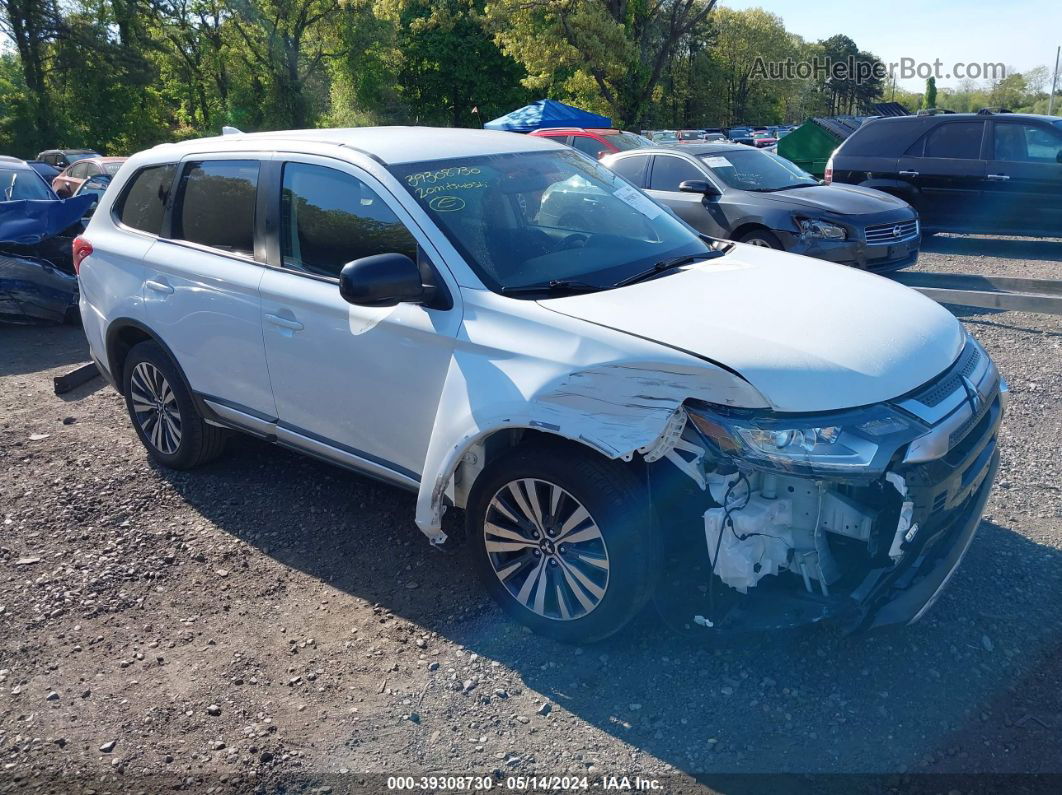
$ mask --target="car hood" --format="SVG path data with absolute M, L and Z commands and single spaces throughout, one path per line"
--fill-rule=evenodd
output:
M 893 210 L 907 206 L 906 202 L 883 192 L 872 189 L 849 185 L 816 185 L 775 192 L 757 193 L 755 195 L 768 201 L 843 215 L 852 215 L 867 214 Z
M 815 412 L 862 406 L 898 397 L 931 380 L 954 362 L 961 349 L 965 333 L 956 319 L 944 308 L 915 291 L 884 278 L 849 268 L 738 243 L 724 258 L 699 263 L 649 281 L 609 291 L 544 300 L 539 304 L 554 311 L 679 349 L 737 372 L 757 389 L 777 412 Z

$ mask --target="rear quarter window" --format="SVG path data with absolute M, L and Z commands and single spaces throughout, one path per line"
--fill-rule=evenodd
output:
M 916 120 L 908 121 L 899 122 L 885 121 L 873 121 L 865 123 L 844 141 L 839 154 L 846 155 L 881 157 L 900 157 L 926 130 L 926 125 Z
M 168 196 L 176 171 L 175 163 L 145 167 L 135 174 L 117 203 L 115 212 L 120 223 L 127 227 L 160 236 Z

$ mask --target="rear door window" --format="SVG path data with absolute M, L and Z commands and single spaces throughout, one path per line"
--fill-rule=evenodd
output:
M 253 256 L 255 211 L 258 179 L 260 165 L 258 161 L 246 160 L 210 160 L 185 163 L 180 193 L 174 214 L 174 238 L 245 256 Z
M 944 123 L 927 134 L 924 156 L 928 158 L 969 159 L 975 160 L 980 158 L 984 126 L 982 121 Z
M 176 172 L 176 164 L 166 164 L 143 168 L 132 178 L 121 199 L 117 202 L 116 211 L 119 220 L 124 226 L 160 236 L 169 192 Z
M 345 264 L 356 259 L 383 253 L 401 253 L 417 261 L 417 243 L 412 234 L 379 195 L 366 184 L 352 175 L 328 167 L 299 163 L 288 163 L 284 165 L 281 216 L 282 259 L 284 267 L 324 277 L 337 278 Z

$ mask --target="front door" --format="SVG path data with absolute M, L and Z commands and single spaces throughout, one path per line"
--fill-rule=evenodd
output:
M 994 132 L 991 158 L 989 162 L 985 194 L 987 207 L 999 221 L 1000 228 L 1031 233 L 1062 235 L 1062 125 L 1025 121 L 997 119 L 993 122 Z
M 441 311 L 410 303 L 384 308 L 353 306 L 340 297 L 337 279 L 344 263 L 379 253 L 402 253 L 414 258 L 426 256 L 419 248 L 431 250 L 419 230 L 414 234 L 412 220 L 376 179 L 355 167 L 326 159 L 301 158 L 283 164 L 279 219 L 281 267 L 269 269 L 262 281 L 262 323 L 270 375 L 279 418 L 278 439 L 336 458 L 350 456 L 413 480 L 419 479 L 460 321 L 459 307 Z
M 699 193 L 679 192 L 679 186 L 682 182 L 692 180 L 710 181 L 709 177 L 697 166 L 684 157 L 658 154 L 653 159 L 648 184 L 648 194 L 669 208 L 679 217 L 699 232 L 717 238 L 729 238 L 730 230 L 720 209 L 711 205 L 717 204 L 717 197 L 708 197 Z

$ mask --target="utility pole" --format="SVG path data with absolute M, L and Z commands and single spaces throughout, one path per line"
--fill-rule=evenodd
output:
M 1051 92 L 1048 108 L 1048 116 L 1053 115 L 1054 100 L 1058 81 L 1060 57 L 1062 57 L 1062 46 L 1059 47 L 1056 53 L 1056 60 Z

